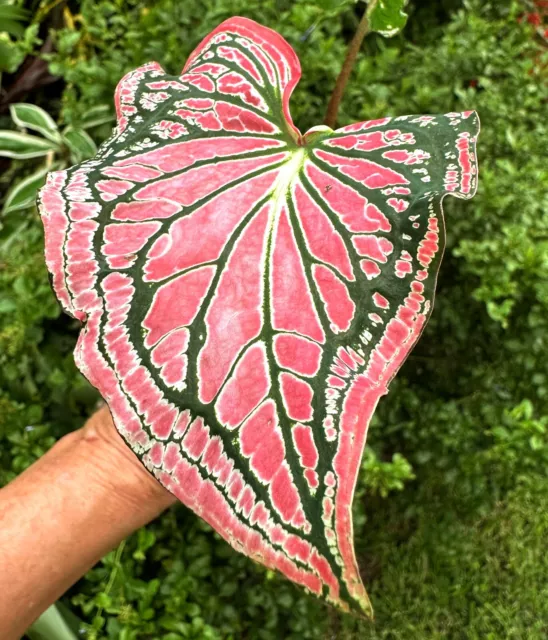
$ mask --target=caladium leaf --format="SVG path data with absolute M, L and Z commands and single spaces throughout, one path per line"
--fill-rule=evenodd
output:
M 280 35 L 249 20 L 237 17 L 221 24 L 190 56 L 180 76 L 169 76 L 154 62 L 125 75 L 116 90 L 117 129 L 95 158 L 51 175 L 39 198 L 46 232 L 46 257 L 57 295 L 68 312 L 84 323 L 75 354 L 79 368 L 106 398 L 119 432 L 151 472 L 183 502 L 213 526 L 232 546 L 346 610 L 369 612 L 369 602 L 359 574 L 353 547 L 351 503 L 369 422 L 380 397 L 419 336 L 430 313 L 444 239 L 441 199 L 446 193 L 469 199 L 476 189 L 475 143 L 479 124 L 474 112 L 388 118 L 354 124 L 335 131 L 320 126 L 302 135 L 290 120 L 289 97 L 300 76 L 299 59 Z

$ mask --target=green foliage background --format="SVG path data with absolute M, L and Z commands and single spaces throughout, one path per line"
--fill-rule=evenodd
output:
M 425 334 L 381 404 L 373 423 L 356 495 L 356 546 L 377 617 L 373 624 L 358 623 L 335 612 L 235 552 L 183 507 L 174 508 L 104 559 L 64 597 L 64 602 L 86 623 L 86 637 L 128 640 L 331 638 L 541 640 L 548 636 L 548 480 L 548 278 L 547 43 L 524 16 L 533 2 L 432 0 L 410 3 L 410 19 L 402 35 L 390 40 L 371 35 L 365 42 L 342 105 L 340 124 L 382 116 L 475 109 L 481 116 L 479 195 L 470 203 L 445 199 L 448 245 L 440 277 L 436 307 Z M 299 54 L 304 74 L 292 101 L 293 118 L 302 131 L 320 122 L 348 43 L 363 8 L 350 0 L 75 0 L 48 10 L 45 2 L 20 2 L 34 11 L 34 23 L 21 35 L 0 38 L 0 54 L 8 55 L 8 83 L 16 78 L 18 64 L 50 35 L 54 48 L 46 55 L 51 73 L 63 80 L 25 96 L 65 124 L 80 125 L 90 107 L 111 104 L 114 87 L 124 72 L 153 59 L 175 73 L 198 41 L 224 18 L 240 13 L 281 31 Z M 79 326 L 61 313 L 51 291 L 44 264 L 41 225 L 35 209 L 4 215 L 0 231 L 0 485 L 8 482 L 93 411 L 98 396 L 75 370 L 72 353 Z M 37 167 L 29 160 L 0 164 L 0 191 Z M 108 136 L 108 124 L 91 131 L 96 143 Z M 9 127 L 9 117 L 0 114 L 0 126 Z

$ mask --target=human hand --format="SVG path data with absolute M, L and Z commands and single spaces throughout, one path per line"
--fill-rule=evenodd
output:
M 0 490 L 0 639 L 11 640 L 19 638 L 35 619 L 102 557 L 138 528 L 147 523 L 177 500 L 147 472 L 116 431 L 109 411 L 106 406 L 94 414 L 83 427 L 59 440 L 49 451 L 11 483 Z

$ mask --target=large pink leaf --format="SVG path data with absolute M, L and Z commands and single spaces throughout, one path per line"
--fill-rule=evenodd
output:
M 115 93 L 119 127 L 93 160 L 51 175 L 39 198 L 46 231 L 46 256 L 55 290 L 65 309 L 84 324 L 76 350 L 77 365 L 107 400 L 119 432 L 151 472 L 183 502 L 213 526 L 232 546 L 346 610 L 368 612 L 370 605 L 354 558 L 351 503 L 370 419 L 381 396 L 419 336 L 430 312 L 444 240 L 441 200 L 446 193 L 469 199 L 476 189 L 475 143 L 479 124 L 475 112 L 389 118 L 355 124 L 333 132 L 321 126 L 302 136 L 292 123 L 287 101 L 300 76 L 299 62 L 290 46 L 276 33 L 241 17 L 223 22 L 191 55 L 181 76 L 167 76 L 156 62 L 148 64 L 124 76 Z

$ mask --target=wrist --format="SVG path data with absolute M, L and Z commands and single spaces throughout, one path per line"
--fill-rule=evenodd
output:
M 149 473 L 116 430 L 108 407 L 104 406 L 89 418 L 84 427 L 74 433 L 76 456 L 79 463 L 89 468 L 91 480 L 99 490 L 111 495 L 121 502 L 154 517 L 175 502 L 176 498 L 168 491 Z

